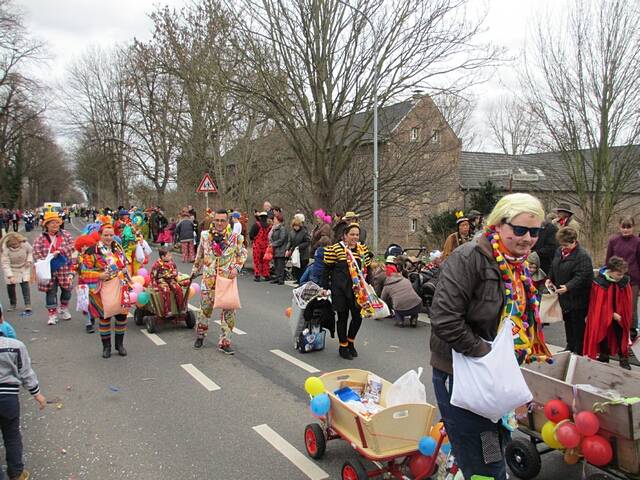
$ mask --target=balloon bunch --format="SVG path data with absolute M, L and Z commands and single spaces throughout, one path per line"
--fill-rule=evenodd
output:
M 304 385 L 306 391 L 311 397 L 310 408 L 313 415 L 317 417 L 325 417 L 329 412 L 331 404 L 329 395 L 326 392 L 325 386 L 320 378 L 311 376 L 307 378 Z
M 581 411 L 575 414 L 572 422 L 569 406 L 561 400 L 555 399 L 547 402 L 544 407 L 544 414 L 548 420 L 542 428 L 541 435 L 543 440 L 549 447 L 560 450 L 566 449 L 564 458 L 566 463 L 571 464 L 577 463 L 581 455 L 589 463 L 600 467 L 609 464 L 613 458 L 613 450 L 609 441 L 603 436 L 597 434 L 600 429 L 600 422 L 597 416 L 591 411 Z
M 145 282 L 148 283 L 148 280 L 145 280 L 145 276 L 137 275 L 131 278 L 133 283 L 131 292 L 129 293 L 130 303 L 139 306 L 143 306 L 150 302 L 150 295 L 144 290 Z M 147 273 L 146 279 L 150 278 Z M 138 273 L 142 270 L 145 269 L 140 269 Z
M 450 454 L 451 448 L 444 426 L 444 422 L 438 422 L 432 427 L 428 436 L 426 435 L 420 438 L 418 445 L 418 449 L 421 454 L 425 456 L 430 456 L 434 454 L 437 448 L 438 443 L 442 437 L 442 442 L 439 450 L 446 455 Z

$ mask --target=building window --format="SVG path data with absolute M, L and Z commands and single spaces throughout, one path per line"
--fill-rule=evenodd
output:
M 411 129 L 410 134 L 410 140 L 411 142 L 415 142 L 419 141 L 420 137 L 420 128 L 416 127 L 415 127 Z
M 431 142 L 433 144 L 439 144 L 440 142 L 440 130 L 435 129 L 435 130 L 432 131 Z
M 412 219 L 411 220 L 411 226 L 410 230 L 411 232 L 415 232 L 417 231 L 418 223 L 418 219 L 414 218 Z

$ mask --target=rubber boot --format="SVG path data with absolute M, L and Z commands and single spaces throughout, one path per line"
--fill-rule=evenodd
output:
M 102 338 L 103 350 L 102 357 L 106 359 L 111 357 L 111 338 L 110 336 L 108 337 L 104 337 Z
M 123 345 L 124 335 L 125 334 L 116 334 L 115 337 L 115 348 L 120 356 L 127 356 L 127 352 Z

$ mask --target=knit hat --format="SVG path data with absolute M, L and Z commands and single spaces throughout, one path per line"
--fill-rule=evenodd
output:
M 296 213 L 293 218 L 295 220 L 300 223 L 304 223 L 305 222 L 305 218 L 304 214 L 300 213 Z
M 62 220 L 57 212 L 53 211 L 47 211 L 49 212 L 45 212 L 43 219 L 43 226 L 46 226 L 46 224 L 52 221 L 57 221 L 61 223 L 63 221 Z

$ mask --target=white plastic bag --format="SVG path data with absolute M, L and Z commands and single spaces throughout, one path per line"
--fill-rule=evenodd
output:
M 423 367 L 419 367 L 417 372 L 414 370 L 410 370 L 397 379 L 391 386 L 386 396 L 386 407 L 402 404 L 426 404 L 426 389 L 424 385 L 420 380 L 423 371 Z
M 49 282 L 52 278 L 51 265 L 50 263 L 54 256 L 49 252 L 46 257 L 43 259 L 36 261 L 34 265 L 36 277 L 39 283 L 45 283 Z
M 300 252 L 298 247 L 296 247 L 293 251 L 291 255 L 291 262 L 293 267 L 299 268 L 301 267 L 301 263 Z
M 514 409 L 531 401 L 533 397 L 524 379 L 514 353 L 514 346 L 512 332 L 513 324 L 511 320 L 505 320 L 504 324 L 493 342 L 491 351 L 486 355 L 479 358 L 466 356 L 453 350 L 453 389 L 450 404 L 470 411 L 496 422 Z

